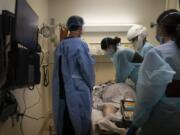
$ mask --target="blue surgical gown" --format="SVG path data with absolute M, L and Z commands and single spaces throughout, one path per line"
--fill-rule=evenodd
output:
M 149 51 L 153 48 L 153 45 L 150 43 L 146 41 L 143 47 L 139 50 L 138 51 L 138 52 L 142 57 L 146 57 L 145 56 L 148 52 Z
M 62 41 L 59 45 L 55 51 L 55 62 L 53 74 L 52 89 L 53 87 L 53 109 L 54 119 L 56 130 L 56 135 L 62 135 L 63 124 L 63 120 L 65 107 L 68 109 L 69 117 L 76 135 L 90 135 L 91 125 L 91 120 L 92 92 L 95 79 L 94 71 L 93 67 L 94 61 L 89 54 L 89 50 L 87 44 L 79 38 L 69 38 Z M 63 78 L 63 83 L 59 75 L 60 74 L 59 70 L 61 69 L 62 76 Z M 65 98 L 61 98 L 62 89 L 64 92 Z M 59 62 L 61 58 L 61 65 Z M 63 84 L 64 89 L 61 88 Z
M 115 81 L 118 83 L 125 82 L 128 77 L 135 83 L 137 82 L 138 76 L 139 66 L 140 68 L 141 63 L 132 63 L 133 58 L 135 53 L 136 52 L 131 49 L 126 48 L 122 48 L 120 47 L 115 53 L 111 58 L 112 61 L 115 67 L 116 71 Z
M 136 89 L 137 93 L 137 104 L 133 124 L 137 127 L 141 127 L 142 129 L 141 133 L 144 135 L 180 135 L 180 98 L 171 97 L 167 97 L 165 93 L 167 85 L 173 81 L 171 80 L 180 80 L 180 51 L 176 45 L 173 41 L 169 41 L 169 42 L 160 46 L 154 48 L 149 51 L 144 60 L 141 67 L 139 72 L 139 76 Z

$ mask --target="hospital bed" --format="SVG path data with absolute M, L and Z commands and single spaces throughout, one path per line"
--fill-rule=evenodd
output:
M 119 83 L 117 84 L 110 82 L 102 84 L 101 84 L 94 87 L 93 96 L 93 106 L 92 115 L 93 131 L 92 135 L 105 135 L 103 134 L 110 135 L 121 135 L 125 134 L 126 130 L 126 129 L 131 123 L 133 113 L 132 112 L 134 105 L 135 98 L 136 98 L 134 90 L 128 85 L 124 83 Z

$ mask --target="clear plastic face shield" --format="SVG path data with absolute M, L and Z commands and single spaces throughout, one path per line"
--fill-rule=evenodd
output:
M 128 40 L 132 43 L 134 48 L 136 51 L 140 51 L 143 46 L 144 46 L 146 39 L 147 35 L 148 35 L 146 27 L 145 27 L 141 25 L 136 25 L 132 27 L 131 28 L 128 32 L 127 35 Z
M 158 24 L 154 22 L 151 22 L 150 24 L 150 28 L 158 27 L 157 26 Z
M 135 37 L 131 40 L 130 40 L 132 43 L 135 50 L 138 51 L 142 48 L 144 44 L 145 36 L 142 34 L 139 35 Z
M 162 35 L 162 30 L 161 26 L 160 26 L 156 23 L 151 22 L 150 25 L 151 28 L 156 28 L 156 36 L 155 37 L 157 41 L 161 44 L 164 44 L 165 41 L 164 40 L 165 35 L 163 33 Z M 164 35 L 164 36 L 163 37 L 163 35 Z
M 156 30 L 156 36 L 155 37 L 157 41 L 161 44 L 165 43 L 164 42 L 164 40 L 162 36 L 161 28 L 160 27 L 157 23 L 151 22 L 150 25 L 151 28 L 155 28 Z
M 162 25 L 163 21 L 164 21 L 170 16 L 176 14 L 180 14 L 177 12 L 174 12 L 170 13 L 164 16 L 159 22 L 159 23 L 160 24 L 156 23 L 151 22 L 150 25 L 151 29 L 152 28 L 156 27 L 156 40 L 160 42 L 160 44 L 161 44 L 165 43 L 165 39 L 163 39 L 167 37 L 168 36 L 164 33 L 166 32 L 163 32 L 163 28 Z

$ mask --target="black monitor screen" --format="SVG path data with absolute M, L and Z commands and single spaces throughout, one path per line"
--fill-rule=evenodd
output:
M 38 41 L 38 17 L 37 15 L 29 5 L 26 0 L 16 0 L 16 9 L 15 13 L 16 17 L 15 32 L 15 41 L 26 47 L 30 49 L 36 50 L 37 49 Z

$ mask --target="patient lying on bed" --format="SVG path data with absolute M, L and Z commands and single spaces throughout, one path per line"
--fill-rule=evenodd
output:
M 124 83 L 120 83 L 116 84 L 108 83 L 110 84 L 104 84 L 96 86 L 95 87 L 93 93 L 93 109 L 92 118 L 94 131 L 100 133 L 118 133 L 123 134 L 124 131 L 125 133 L 124 129 L 117 127 L 116 122 L 118 122 L 122 121 L 122 115 L 120 110 L 121 106 L 121 100 L 128 99 L 135 99 L 135 93 L 133 89 L 128 85 Z

